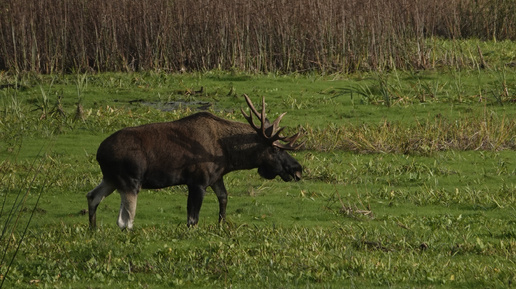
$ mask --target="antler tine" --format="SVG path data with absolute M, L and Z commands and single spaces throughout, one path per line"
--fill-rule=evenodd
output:
M 282 137 L 278 139 L 288 143 L 283 144 L 278 141 L 276 141 L 272 144 L 276 147 L 286 150 L 296 150 L 303 146 L 306 143 L 304 142 L 303 142 L 295 146 L 294 145 L 294 144 L 301 135 L 300 133 L 297 133 L 292 136 L 288 137 Z
M 289 143 L 290 144 L 291 144 L 295 143 L 300 136 L 301 136 L 301 132 L 300 134 L 299 132 L 289 137 L 286 137 L 282 140 Z
M 249 97 L 245 94 L 244 95 L 245 99 L 248 105 L 251 110 L 259 120 L 261 120 L 260 118 L 260 114 L 258 112 L 255 108 Z
M 279 123 L 281 120 L 286 114 L 286 113 L 287 112 L 283 113 L 273 122 L 273 133 L 275 134 L 278 129 Z
M 279 127 L 279 123 L 286 114 L 286 112 L 284 112 L 273 122 L 272 127 L 272 133 L 271 140 L 274 141 L 280 140 L 285 141 L 286 138 L 280 135 L 280 134 L 284 129 L 284 127 Z
M 251 112 L 248 116 L 244 111 L 242 107 L 241 110 L 241 111 L 244 117 L 248 122 L 255 130 L 259 130 L 254 123 L 253 119 L 252 118 L 252 114 Z
M 262 96 L 262 109 L 261 114 L 262 120 L 265 120 L 266 119 L 265 108 L 265 98 L 266 97 Z
M 292 143 L 283 144 L 278 142 L 273 143 L 274 146 L 281 149 L 286 150 L 297 150 L 301 148 L 305 143 L 305 141 L 299 144 L 294 146 Z
M 254 124 L 253 122 L 252 127 L 260 131 L 264 137 L 267 137 L 265 133 L 265 121 L 266 117 L 265 110 L 265 99 L 266 98 L 262 97 L 262 107 L 261 114 L 259 114 L 249 97 L 245 94 L 244 95 L 245 99 L 249 107 L 258 119 L 260 122 L 260 128 L 258 129 Z M 250 113 L 250 117 L 252 121 L 252 117 Z M 247 115 L 246 118 L 247 120 Z
M 289 144 L 274 143 L 273 145 L 278 148 L 285 150 L 297 150 L 302 147 L 305 143 L 306 142 L 303 142 L 295 146 L 292 145 L 294 144 L 288 143 Z
M 265 98 L 266 97 L 262 96 L 262 102 L 261 119 L 260 117 L 261 125 L 261 131 L 263 136 L 267 137 L 267 136 L 265 132 L 265 124 L 266 120 L 265 107 Z

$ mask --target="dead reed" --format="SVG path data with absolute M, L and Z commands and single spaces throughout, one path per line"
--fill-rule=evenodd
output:
M 516 120 L 505 117 L 495 117 L 486 113 L 483 117 L 466 117 L 452 121 L 439 115 L 433 119 L 429 118 L 423 121 L 415 119 L 411 125 L 385 121 L 376 125 L 367 124 L 357 125 L 350 124 L 341 126 L 331 125 L 324 128 L 312 128 L 308 125 L 304 126 L 305 135 L 307 139 L 306 148 L 321 151 L 342 150 L 366 153 L 395 153 L 428 155 L 439 151 L 456 150 L 460 151 L 471 150 L 496 151 L 506 149 L 516 150 Z
M 427 40 L 433 37 L 456 39 L 471 37 L 483 39 L 516 39 L 516 2 L 509 0 L 459 0 L 445 1 L 371 0 L 365 1 L 311 0 L 289 1 L 262 0 L 258 1 L 230 0 L 226 1 L 196 0 L 103 1 L 97 0 L 6 0 L 0 3 L 0 70 L 33 71 L 45 73 L 68 72 L 73 70 L 116 71 L 159 70 L 172 71 L 226 69 L 262 72 L 290 72 L 294 71 L 349 72 L 360 70 L 380 70 L 392 68 L 428 68 L 438 63 L 451 61 L 461 63 L 461 59 L 470 55 L 461 55 L 460 49 L 454 57 L 436 61 L 432 46 Z

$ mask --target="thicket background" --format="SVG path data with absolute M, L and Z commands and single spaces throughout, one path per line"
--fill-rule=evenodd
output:
M 299 72 L 315 70 L 325 72 L 351 72 L 359 70 L 379 70 L 396 68 L 423 69 L 443 65 L 465 65 L 459 48 L 454 52 L 438 52 L 438 48 L 430 39 L 452 39 L 475 38 L 483 40 L 516 40 L 516 0 L 304 0 L 288 1 L 266 0 L 253 1 L 241 0 L 151 0 L 145 1 L 123 0 L 113 1 L 91 0 L 1 0 L 0 5 L 0 70 L 33 71 L 44 73 L 67 72 L 77 70 L 114 71 L 162 70 L 166 71 L 230 69 L 255 72 Z

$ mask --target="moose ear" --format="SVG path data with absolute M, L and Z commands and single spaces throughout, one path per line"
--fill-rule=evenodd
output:
M 268 119 L 266 118 L 264 122 L 265 126 L 265 136 L 266 138 L 270 138 L 274 135 L 275 131 L 274 131 L 275 129 L 270 123 Z

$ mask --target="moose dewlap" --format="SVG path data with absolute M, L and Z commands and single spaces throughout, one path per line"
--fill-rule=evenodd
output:
M 242 112 L 249 124 L 225 120 L 206 112 L 197 113 L 173 122 L 157 123 L 125 128 L 112 134 L 101 143 L 97 152 L 97 159 L 103 175 L 101 183 L 87 194 L 90 227 L 96 227 L 96 210 L 102 200 L 116 190 L 121 194 L 121 204 L 117 224 L 122 229 L 132 229 L 136 209 L 138 193 L 141 189 L 155 189 L 184 184 L 188 186 L 187 215 L 187 222 L 189 226 L 197 224 L 206 188 L 211 187 L 217 196 L 219 203 L 219 223 L 225 219 L 227 200 L 227 193 L 222 177 L 231 171 L 257 168 L 260 176 L 270 179 L 280 176 L 284 181 L 299 180 L 302 174 L 302 166 L 286 151 L 299 149 L 302 144 L 294 144 L 299 137 L 299 133 L 289 137 L 282 137 L 279 123 L 285 113 L 279 116 L 272 124 L 266 119 L 264 98 L 263 97 L 261 114 L 255 109 L 248 96 L 244 95 L 251 112 L 248 116 L 242 109 Z M 253 114 L 257 119 L 259 126 L 254 123 Z

